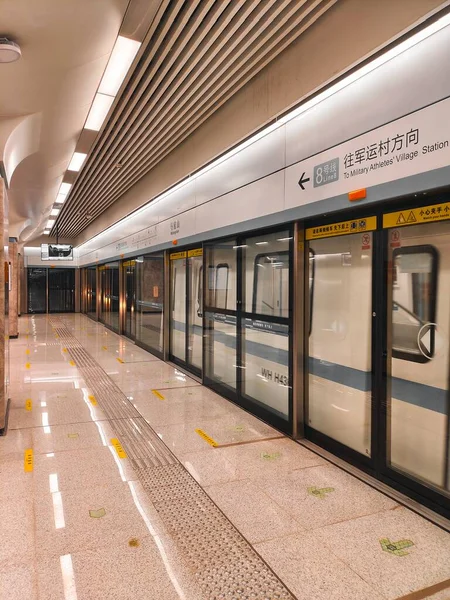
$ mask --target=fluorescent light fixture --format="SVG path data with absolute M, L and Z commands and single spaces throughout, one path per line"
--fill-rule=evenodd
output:
M 60 210 L 59 208 L 53 208 L 51 211 L 50 215 L 53 216 L 57 216 L 59 214 Z
M 142 43 L 122 36 L 118 36 L 99 87 L 99 93 L 111 96 L 117 95 L 121 85 Z
M 279 238 L 276 240 L 281 242 L 285 241 L 288 241 L 294 238 L 290 237 L 286 237 L 284 238 Z
M 85 124 L 85 128 L 90 130 L 99 131 L 111 107 L 115 97 L 103 94 L 97 93 L 95 97 L 89 113 L 87 120 Z
M 72 186 L 72 183 L 62 182 L 59 191 L 59 195 L 63 195 L 66 196 L 69 192 Z
M 55 223 L 55 219 L 49 219 L 47 223 L 47 224 L 46 228 L 49 229 L 47 228 L 52 228 Z
M 67 195 L 62 194 L 58 194 L 58 195 L 55 201 L 55 204 L 63 204 L 65 202 Z
M 255 242 L 255 245 L 259 246 L 263 245 L 267 245 L 270 243 L 267 241 L 263 241 L 259 242 Z
M 87 154 L 78 152 L 74 152 L 73 156 L 69 164 L 68 169 L 70 171 L 79 171 L 81 168 L 87 156 Z
M 49 235 L 50 234 L 50 230 L 46 230 L 42 233 L 44 233 L 44 235 Z

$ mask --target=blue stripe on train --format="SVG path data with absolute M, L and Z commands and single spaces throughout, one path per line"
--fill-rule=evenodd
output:
M 392 397 L 396 399 L 446 415 L 449 411 L 447 394 L 446 390 L 394 377 L 392 381 Z M 371 390 L 371 372 L 364 371 L 310 357 L 309 362 L 309 373 L 333 382 L 351 387 L 360 391 L 366 392 Z M 288 351 L 252 341 L 246 341 L 244 348 L 246 352 L 253 356 L 267 360 L 288 367 Z M 215 331 L 215 340 L 232 349 L 236 349 L 236 337 L 223 332 Z M 185 331 L 184 323 L 174 322 L 175 330 Z M 201 336 L 202 328 L 194 325 L 194 332 Z

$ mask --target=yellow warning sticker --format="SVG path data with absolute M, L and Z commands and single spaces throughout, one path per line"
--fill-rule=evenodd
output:
M 186 258 L 187 254 L 186 251 L 179 251 L 181 252 L 177 252 L 170 254 L 170 260 L 175 260 L 179 259 Z
M 70 366 L 74 367 L 76 366 L 74 361 L 72 360 L 69 361 Z
M 27 399 L 25 403 L 25 408 L 27 411 L 31 411 L 32 409 L 32 401 L 31 399 Z
M 154 389 L 152 389 L 152 393 L 161 400 L 165 400 L 165 397 L 158 391 Z
M 389 213 L 383 215 L 383 228 L 389 228 L 437 221 L 450 220 L 450 202 L 447 203 L 445 203 L 411 209 Z
M 89 401 L 90 399 L 91 404 L 95 406 L 97 405 L 97 401 L 95 397 L 96 396 L 90 395 L 88 397 Z
M 203 252 L 202 248 L 196 248 L 198 249 L 189 250 L 188 253 L 188 257 L 196 257 L 204 255 L 203 254 Z
M 119 363 L 124 364 L 124 362 L 121 358 L 117 357 L 116 359 Z
M 25 365 L 26 369 L 30 369 L 31 365 L 30 362 L 27 362 Z
M 32 472 L 33 470 L 33 450 L 31 449 L 26 449 L 24 453 L 24 471 L 27 472 Z
M 376 216 L 370 216 L 357 219 L 320 226 L 306 229 L 306 240 L 312 240 L 330 237 L 346 235 L 376 230 L 377 222 Z
M 111 441 L 111 443 L 114 447 L 118 455 L 121 459 L 127 458 L 127 455 L 117 438 L 113 438 L 109 441 Z
M 206 441 L 207 443 L 213 447 L 217 447 L 218 445 L 216 441 L 206 434 L 203 430 L 199 429 L 195 429 L 196 433 Z

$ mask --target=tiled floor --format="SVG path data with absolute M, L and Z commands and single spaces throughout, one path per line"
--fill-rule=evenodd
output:
M 81 315 L 64 315 L 61 320 L 128 399 L 142 417 L 132 419 L 137 432 L 146 420 L 171 451 L 298 600 L 450 599 L 450 589 L 432 590 L 434 585 L 450 580 L 450 535 L 296 443 L 133 344 Z M 93 395 L 83 375 L 46 317 L 22 316 L 19 339 L 11 341 L 11 406 L 8 435 L 0 439 L 0 600 L 183 599 L 221 598 L 220 594 L 202 596 L 184 548 L 144 489 L 129 458 L 120 458 L 111 441 L 121 421 L 111 420 Z M 24 471 L 25 450 L 33 449 L 33 471 Z M 254 595 L 222 596 L 238 600 L 266 598 L 254 587 Z M 386 544 L 393 544 L 406 539 L 404 553 L 388 551 Z M 219 445 L 212 448 L 195 430 L 200 428 Z M 233 565 L 225 565 L 227 577 L 233 579 Z M 201 538 L 203 525 L 192 523 Z

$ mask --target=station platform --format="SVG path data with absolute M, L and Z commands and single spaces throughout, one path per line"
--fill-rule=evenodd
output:
M 11 341 L 11 400 L 7 436 L 0 438 L 0 600 L 208 599 L 266 600 L 285 599 L 317 600 L 450 599 L 450 535 L 446 532 L 199 384 L 197 381 L 83 315 L 21 316 L 19 338 Z

